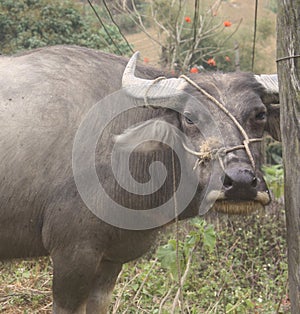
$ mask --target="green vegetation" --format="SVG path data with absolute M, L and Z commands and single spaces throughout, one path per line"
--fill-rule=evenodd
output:
M 115 19 L 127 35 L 133 32 L 141 33 L 140 40 L 150 39 L 157 48 L 156 54 L 159 54 L 159 62 L 163 67 L 179 73 L 186 72 L 193 68 L 193 71 L 203 71 L 203 67 L 207 71 L 235 71 L 238 64 L 242 71 L 252 71 L 253 26 L 254 22 L 249 10 L 254 10 L 254 4 L 250 5 L 240 1 L 214 1 L 210 0 L 202 1 L 197 0 L 185 1 L 176 0 L 172 1 L 160 0 L 148 0 L 141 5 L 139 0 L 133 1 L 112 1 L 110 7 L 113 12 L 118 12 Z M 257 31 L 254 72 L 259 73 L 274 71 L 276 66 L 274 53 L 275 31 L 275 20 L 274 1 L 269 0 L 259 5 L 259 15 Z M 141 51 L 148 55 L 149 51 L 144 51 L 142 46 Z M 151 57 L 158 61 L 153 52 Z M 138 41 L 134 35 L 134 40 Z
M 224 18 L 222 6 L 231 6 L 227 3 L 215 6 L 211 1 L 173 1 L 159 0 L 143 1 L 139 0 L 131 1 L 106 1 L 107 8 L 103 5 L 97 5 L 93 2 L 104 26 L 101 26 L 94 13 L 85 1 L 57 0 L 2 0 L 0 4 L 0 53 L 9 54 L 24 50 L 50 45 L 63 44 L 74 44 L 125 55 L 131 53 L 130 49 L 118 29 L 127 34 L 135 32 L 144 33 L 144 38 L 148 38 L 160 47 L 157 52 L 160 56 L 161 66 L 180 72 L 185 72 L 196 67 L 201 70 L 208 70 L 235 71 L 235 44 L 239 43 L 240 68 L 244 71 L 251 71 L 251 61 L 253 32 L 252 25 L 246 24 L 243 20 L 240 26 L 241 19 L 237 13 L 233 20 Z M 275 29 L 274 12 L 276 12 L 276 1 L 269 0 L 264 9 L 266 13 L 263 19 L 258 20 L 258 30 L 255 68 L 255 72 L 264 72 L 270 65 L 270 54 L 272 50 Z
M 263 170 L 265 179 L 276 200 L 282 200 L 284 196 L 284 173 L 282 155 L 282 146 L 281 142 L 274 141 L 272 138 L 266 138 L 266 160 L 265 164 L 262 169 Z
M 271 189 L 276 199 L 282 198 L 284 194 L 284 181 L 283 176 L 284 172 L 282 163 L 276 165 L 268 166 L 263 167 L 264 172 L 265 174 L 265 178 L 268 183 L 269 188 Z
M 103 50 L 119 54 L 124 54 L 129 53 L 130 49 L 121 37 L 116 27 L 110 24 L 106 27 L 108 34 L 99 24 L 94 15 L 91 20 L 91 13 L 85 14 L 83 5 L 76 2 L 67 0 L 63 1 L 57 0 L 4 0 L 0 2 L 0 45 L 2 54 L 11 54 L 26 49 L 30 49 L 49 45 L 64 44 L 74 44 Z
M 139 0 L 134 0 L 134 2 L 131 0 L 123 1 L 125 0 L 117 1 L 119 0 L 113 1 L 108 1 L 106 0 L 106 4 L 110 12 L 113 16 L 114 20 L 123 33 L 130 34 L 136 33 L 141 31 L 136 16 L 133 12 L 135 8 L 142 16 L 146 15 L 148 5 L 147 1 Z M 107 9 L 101 9 L 99 6 L 99 11 L 101 12 L 101 16 L 105 18 L 107 23 L 112 22 L 109 16 Z M 149 27 L 149 23 L 146 20 L 145 24 Z
M 182 276 L 186 268 L 186 262 L 192 253 L 193 257 L 187 277 L 183 285 L 183 291 L 184 313 L 265 313 L 288 313 L 287 290 L 286 292 L 287 271 L 284 212 L 273 207 L 269 212 L 259 214 L 252 216 L 226 218 L 222 217 L 208 217 L 214 224 L 216 243 L 207 246 L 203 240 L 204 230 L 212 230 L 209 224 L 204 223 L 200 218 L 196 221 L 206 228 L 203 229 L 187 222 L 181 223 L 180 234 L 182 238 L 180 242 L 181 270 Z M 167 245 L 160 246 L 157 250 L 156 256 L 150 260 L 144 259 L 137 263 L 131 263 L 125 266 L 115 293 L 115 302 L 114 313 L 170 313 L 178 287 L 174 236 L 174 232 Z M 202 241 L 194 242 L 195 233 L 201 236 Z M 192 243 L 198 243 L 192 251 L 190 238 L 194 238 Z M 212 239 L 214 233 L 209 232 Z M 179 313 L 178 309 L 175 313 Z
M 277 13 L 278 9 L 278 1 L 276 0 L 269 0 L 267 4 L 267 8 L 272 11 L 272 12 Z
M 0 262 L 0 313 L 14 314 L 17 313 L 31 314 L 36 313 L 51 313 L 52 304 L 51 297 L 51 278 L 52 268 L 50 260 L 47 257 L 35 260 L 20 261 L 14 262 Z

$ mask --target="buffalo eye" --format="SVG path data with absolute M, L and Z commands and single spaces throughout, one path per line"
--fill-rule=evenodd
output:
M 189 112 L 184 112 L 184 117 L 187 124 L 194 124 L 194 120 L 196 119 L 193 119 L 192 114 Z
M 267 115 L 268 114 L 264 111 L 262 111 L 260 112 L 255 115 L 255 119 L 258 121 L 264 121 L 266 119 Z

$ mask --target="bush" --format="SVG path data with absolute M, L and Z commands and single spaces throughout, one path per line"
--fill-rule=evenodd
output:
M 0 33 L 1 53 L 5 54 L 9 54 L 26 49 L 30 49 L 49 45 L 66 44 L 74 44 L 108 51 L 119 54 L 125 54 L 131 50 L 122 39 L 115 26 L 107 26 L 110 36 L 97 24 L 91 22 L 90 16 L 84 16 L 81 5 L 73 1 L 45 0 L 5 0 L 0 2 Z M 116 47 L 113 43 L 116 43 Z

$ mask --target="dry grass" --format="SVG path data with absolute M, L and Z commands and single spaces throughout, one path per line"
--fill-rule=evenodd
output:
M 31 260 L 7 262 L 0 264 L 0 313 L 14 314 L 21 313 L 51 313 L 52 306 L 51 277 L 52 269 L 50 259 L 45 257 L 37 260 Z

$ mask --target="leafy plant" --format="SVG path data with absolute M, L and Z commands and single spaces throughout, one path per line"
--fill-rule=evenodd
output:
M 284 194 L 284 172 L 282 163 L 280 163 L 280 164 L 268 166 L 264 166 L 263 169 L 265 175 L 265 179 L 268 185 L 276 199 L 280 199 Z
M 170 239 L 167 244 L 159 247 L 157 251 L 157 256 L 160 262 L 162 267 L 169 271 L 173 278 L 177 278 L 175 279 L 178 280 L 178 259 L 180 263 L 180 268 L 181 273 L 186 269 L 187 263 L 191 257 L 195 248 L 201 245 L 206 249 L 213 250 L 216 242 L 216 237 L 213 225 L 208 225 L 206 221 L 200 218 L 194 218 L 191 222 L 191 224 L 194 228 L 186 235 L 184 240 L 182 241 L 174 239 Z
M 83 6 L 78 3 L 67 0 L 63 1 L 55 0 L 5 0 L 0 2 L 0 35 L 1 53 L 5 54 L 9 54 L 26 49 L 30 49 L 48 45 L 67 44 L 73 44 L 95 48 L 104 50 L 119 54 L 124 54 L 129 53 L 130 49 L 121 37 L 115 26 L 107 25 L 108 33 L 101 28 L 96 18 L 92 21 L 89 14 L 83 14 Z

